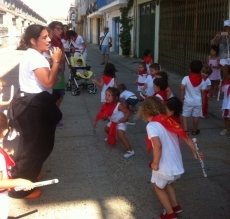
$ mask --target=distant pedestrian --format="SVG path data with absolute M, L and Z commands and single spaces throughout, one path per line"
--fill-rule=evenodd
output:
M 119 102 L 119 97 L 120 93 L 118 89 L 113 87 L 108 87 L 110 88 L 107 88 L 105 97 L 106 101 L 102 106 L 101 109 L 97 115 L 94 122 L 94 126 L 97 127 L 98 120 L 109 118 L 110 122 L 106 125 L 104 129 L 108 136 L 105 140 L 108 144 L 113 145 L 116 143 L 116 129 L 117 131 L 117 136 L 124 146 L 126 150 L 126 152 L 124 155 L 125 158 L 129 158 L 135 154 L 128 140 L 125 135 L 125 132 L 127 128 L 127 126 L 126 122 L 128 121 L 130 113 L 129 109 Z
M 201 72 L 201 75 L 204 82 L 204 103 L 202 107 L 202 114 L 201 118 L 206 118 L 208 114 L 208 102 L 209 94 L 211 87 L 211 82 L 209 78 L 209 77 L 212 73 L 212 70 L 210 66 L 207 66 L 203 68 Z
M 225 20 L 223 25 L 224 27 L 225 32 L 218 32 L 215 36 L 211 41 L 211 45 L 219 46 L 219 54 L 221 69 L 223 73 L 223 80 L 226 80 L 228 77 L 228 69 L 230 65 L 230 59 L 229 55 L 230 53 L 229 49 L 230 41 L 230 20 Z
M 220 88 L 224 95 L 224 96 L 222 104 L 222 115 L 224 119 L 224 129 L 218 134 L 222 135 L 226 135 L 230 133 L 230 71 L 228 71 L 228 78 L 222 83 L 222 87 Z M 230 139 L 230 136 L 229 137 Z
M 146 70 L 146 66 L 144 62 L 140 62 L 138 65 L 138 72 L 135 74 L 137 74 L 137 78 L 135 82 L 133 83 L 136 84 L 137 84 L 137 91 L 143 91 L 144 86 L 147 76 L 148 75 Z
M 152 54 L 151 56 L 151 51 L 148 49 L 144 51 L 144 61 L 146 65 L 147 73 L 150 74 L 150 68 L 149 70 L 150 65 L 154 64 L 153 63 Z
M 103 65 L 107 63 L 108 63 L 109 57 L 109 52 L 110 48 L 112 45 L 112 36 L 110 32 L 109 33 L 109 29 L 108 27 L 104 27 L 103 32 L 101 32 L 100 37 L 100 45 L 101 49 L 102 61 L 101 65 Z
M 152 170 L 152 174 L 151 181 L 154 185 L 155 191 L 159 199 L 165 210 L 165 212 L 159 216 L 162 219 L 173 219 L 177 218 L 178 213 L 182 212 L 182 208 L 178 203 L 174 186 L 173 182 L 180 178 L 184 171 L 182 157 L 178 139 L 178 136 L 183 139 L 190 149 L 195 159 L 197 159 L 197 157 L 193 141 L 192 141 L 178 124 L 173 121 L 165 114 L 166 112 L 165 107 L 159 99 L 155 97 L 149 97 L 144 100 L 138 111 L 138 116 L 142 116 L 144 120 L 148 122 L 146 129 L 147 129 L 148 149 L 149 154 L 153 149 L 153 160 L 150 166 Z M 200 157 L 203 157 L 202 153 Z
M 149 69 L 150 73 L 151 74 L 147 75 L 147 77 L 144 82 L 144 85 L 142 89 L 143 95 L 147 97 L 150 96 L 152 96 L 154 93 L 154 80 L 156 76 L 157 72 L 158 73 L 160 69 L 160 67 L 158 63 L 154 63 L 149 66 Z
M 135 107 L 136 105 L 139 101 L 136 95 L 132 92 L 127 90 L 126 86 L 124 85 L 126 84 L 120 84 L 118 85 L 118 89 L 120 92 L 120 98 L 121 102 L 125 104 L 125 105 L 129 110 L 129 106 L 131 106 L 132 110 L 133 110 L 135 114 L 136 112 L 136 107 Z
M 210 50 L 210 55 L 207 60 L 207 65 L 211 67 L 212 71 L 212 73 L 209 77 L 209 78 L 211 81 L 211 89 L 209 93 L 210 97 L 217 97 L 218 85 L 221 78 L 221 68 L 220 61 L 218 57 L 219 49 L 217 46 L 212 46 Z
M 105 97 L 105 91 L 106 91 L 108 87 L 113 87 L 117 88 L 117 83 L 115 77 L 117 76 L 115 75 L 116 69 L 114 65 L 110 63 L 107 63 L 105 66 L 102 77 L 101 78 L 100 82 L 96 79 L 92 79 L 93 83 L 95 83 L 97 86 L 102 87 L 101 94 L 101 101 L 102 103 L 106 102 Z
M 190 63 L 190 71 L 189 75 L 184 77 L 181 83 L 180 89 L 180 93 L 181 99 L 183 102 L 183 111 L 182 116 L 183 126 L 185 131 L 188 132 L 188 119 L 191 115 L 193 118 L 193 126 L 192 135 L 197 135 L 201 132 L 198 128 L 199 123 L 199 119 L 202 115 L 202 104 L 204 104 L 204 89 L 205 91 L 204 83 L 200 74 L 203 66 L 202 62 L 198 60 L 195 60 Z

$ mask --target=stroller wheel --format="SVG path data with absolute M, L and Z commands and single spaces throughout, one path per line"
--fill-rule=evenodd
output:
M 80 95 L 80 90 L 78 89 L 72 89 L 71 94 L 74 96 Z

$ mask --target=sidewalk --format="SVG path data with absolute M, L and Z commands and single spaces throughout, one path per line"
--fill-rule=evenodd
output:
M 31 213 L 24 219 L 146 219 L 157 219 L 162 212 L 162 208 L 150 182 L 151 172 L 147 164 L 153 159 L 147 153 L 145 141 L 146 135 L 146 124 L 142 119 L 136 120 L 136 126 L 128 126 L 126 134 L 136 154 L 128 159 L 122 158 L 125 151 L 121 143 L 117 141 L 116 146 L 112 147 L 103 142 L 106 135 L 103 130 L 108 121 L 100 121 L 97 128 L 93 127 L 94 118 L 101 105 L 100 98 L 100 87 L 96 94 L 88 94 L 87 90 L 83 90 L 79 96 L 72 96 L 70 92 L 66 92 L 61 108 L 63 115 L 63 126 L 56 129 L 56 133 L 54 150 L 43 166 L 42 170 L 43 180 L 58 178 L 60 183 L 54 185 L 41 187 L 42 196 L 36 200 L 10 199 L 10 216 L 17 218 L 26 213 Z M 214 114 L 210 114 L 210 118 L 201 121 L 200 125 L 201 131 L 198 141 L 205 155 L 205 164 L 208 177 L 204 178 L 198 161 L 194 160 L 189 150 L 182 144 L 182 150 L 185 172 L 180 179 L 175 183 L 178 199 L 184 211 L 177 219 L 206 219 L 227 218 L 230 213 L 230 190 L 229 186 L 230 174 L 229 151 L 229 140 L 227 136 L 222 137 L 218 135 L 223 126 L 222 119 L 218 118 Z M 110 59 L 116 66 L 118 71 L 116 74 L 118 83 L 125 83 L 130 90 L 136 92 L 135 79 L 138 59 L 130 58 L 124 58 L 115 54 L 111 54 Z M 87 63 L 99 79 L 104 68 L 101 64 L 101 58 L 97 45 L 87 45 L 88 53 Z M 3 77 L 9 85 L 18 83 L 18 66 Z M 170 73 L 170 85 L 176 94 L 182 78 Z M 9 147 L 13 145 L 16 150 L 18 141 L 8 143 Z M 65 76 L 68 78 L 68 68 Z M 134 119 L 131 113 L 130 120 Z

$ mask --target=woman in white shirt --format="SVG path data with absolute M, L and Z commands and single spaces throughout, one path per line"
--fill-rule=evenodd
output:
M 36 181 L 44 162 L 50 154 L 53 148 L 56 125 L 61 119 L 62 115 L 59 109 L 55 104 L 58 97 L 52 96 L 52 87 L 58 80 L 58 70 L 62 54 L 62 51 L 58 48 L 54 48 L 54 52 L 50 54 L 52 59 L 52 65 L 51 70 L 49 63 L 42 54 L 45 51 L 49 50 L 49 43 L 50 39 L 46 27 L 40 25 L 32 24 L 26 30 L 24 39 L 28 49 L 23 56 L 19 66 L 19 81 L 20 89 L 13 99 L 9 109 L 10 126 L 12 126 L 18 130 L 20 134 L 19 144 L 15 160 L 15 167 L 13 167 L 11 173 L 13 178 L 24 178 L 34 182 Z M 10 192 L 8 196 L 15 198 L 36 198 L 41 195 L 41 191 L 36 189 L 29 191 Z

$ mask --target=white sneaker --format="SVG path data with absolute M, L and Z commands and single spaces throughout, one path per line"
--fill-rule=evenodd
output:
M 229 134 L 229 131 L 227 129 L 223 129 L 219 134 L 223 136 Z
M 107 142 L 107 138 L 105 138 L 104 141 Z
M 132 151 L 127 151 L 127 153 L 123 155 L 125 157 L 123 158 L 128 158 L 135 155 L 135 153 L 132 149 Z

